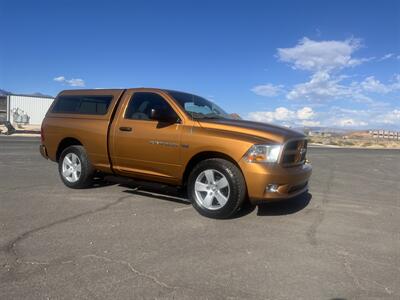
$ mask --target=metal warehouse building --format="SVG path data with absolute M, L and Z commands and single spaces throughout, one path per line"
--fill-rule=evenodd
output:
M 25 125 L 40 126 L 44 118 L 47 111 L 55 98 L 47 96 L 41 95 L 23 95 L 11 94 L 4 96 L 0 96 L 0 121 L 8 121 L 13 124 L 20 125 Z

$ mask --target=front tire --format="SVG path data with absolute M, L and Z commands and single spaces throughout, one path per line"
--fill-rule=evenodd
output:
M 75 145 L 64 149 L 60 156 L 59 162 L 59 172 L 61 179 L 66 186 L 71 188 L 78 189 L 85 188 L 91 185 L 94 173 L 94 170 L 88 158 L 86 151 L 83 146 L 79 145 Z
M 246 196 L 246 187 L 244 178 L 239 168 L 231 162 L 224 159 L 216 158 L 204 160 L 195 166 L 189 176 L 188 183 L 188 194 L 195 209 L 202 215 L 211 218 L 221 219 L 231 217 L 240 207 L 244 201 Z

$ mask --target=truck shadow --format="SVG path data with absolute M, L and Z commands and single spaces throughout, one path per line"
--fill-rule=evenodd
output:
M 249 202 L 245 203 L 241 210 L 232 218 L 238 218 L 242 217 L 251 213 L 257 209 L 257 216 L 276 216 L 293 214 L 303 209 L 308 205 L 311 200 L 312 196 L 310 193 L 306 192 L 293 198 L 279 201 L 266 203 L 262 203 L 255 205 L 250 204 Z
M 102 177 L 95 177 L 90 187 L 89 187 L 90 189 L 95 188 L 100 188 L 114 185 L 117 183 L 113 182 L 104 180 Z
M 144 181 L 138 181 L 120 177 L 106 176 L 104 185 L 110 185 L 117 184 L 120 186 L 128 188 L 122 192 L 136 195 L 155 198 L 165 201 L 170 201 L 191 206 L 191 203 L 187 196 L 185 191 L 176 187 L 163 184 Z M 248 202 L 230 219 L 234 219 L 242 217 L 251 213 L 257 209 L 257 216 L 276 216 L 293 214 L 303 209 L 308 205 L 312 198 L 312 194 L 306 192 L 302 194 L 290 199 L 266 203 L 261 203 L 257 205 L 252 205 Z
M 176 187 L 157 183 L 143 181 L 135 181 L 128 179 L 121 178 L 117 178 L 116 181 L 113 179 L 119 186 L 124 187 L 129 189 L 123 191 L 123 192 L 141 196 L 156 198 L 161 200 L 174 202 L 187 205 L 191 205 L 191 203 L 186 196 L 185 191 Z
M 259 204 L 257 214 L 259 216 L 276 216 L 293 214 L 303 209 L 310 203 L 313 195 L 308 192 L 299 195 L 293 198 L 274 202 L 264 203 Z
M 191 203 L 188 199 L 184 197 L 177 191 L 170 193 L 166 193 L 165 190 L 161 191 L 151 188 L 145 188 L 141 186 L 134 188 L 131 186 L 120 185 L 122 186 L 131 188 L 131 189 L 123 191 L 123 192 L 141 196 L 156 198 L 161 200 L 174 202 L 187 205 L 191 205 Z

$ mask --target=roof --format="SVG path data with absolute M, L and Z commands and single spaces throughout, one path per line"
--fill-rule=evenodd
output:
M 60 91 L 60 93 L 69 92 L 76 92 L 83 91 L 81 92 L 100 91 L 104 90 L 107 91 L 113 91 L 132 90 L 142 90 L 140 89 L 149 90 L 159 91 L 168 92 L 178 92 L 182 93 L 193 94 L 189 92 L 175 90 L 162 88 L 148 87 L 128 87 L 126 88 L 106 88 L 86 89 L 68 89 Z

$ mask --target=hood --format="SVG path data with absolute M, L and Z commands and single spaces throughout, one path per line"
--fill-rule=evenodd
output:
M 242 134 L 249 135 L 268 140 L 277 143 L 283 143 L 289 139 L 298 138 L 305 138 L 305 135 L 302 133 L 288 128 L 270 124 L 250 121 L 243 120 L 223 119 L 208 119 L 204 120 L 198 120 L 201 127 L 209 129 L 223 130 L 238 133 L 238 136 Z

